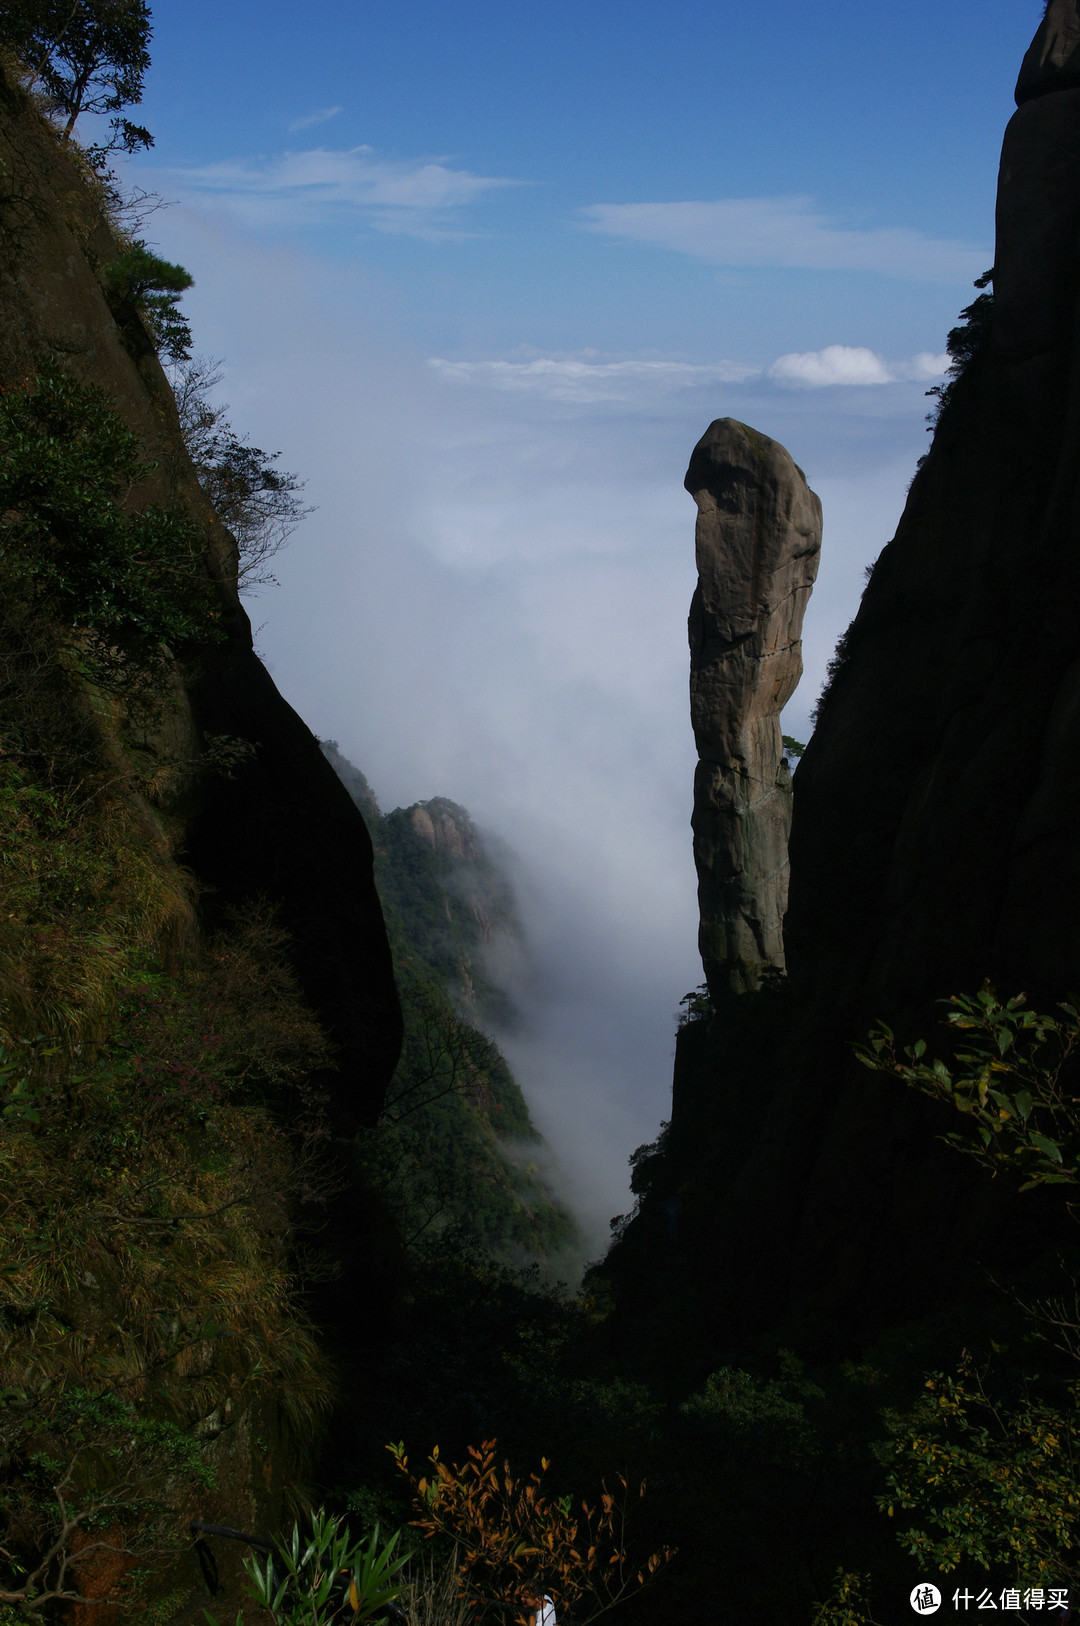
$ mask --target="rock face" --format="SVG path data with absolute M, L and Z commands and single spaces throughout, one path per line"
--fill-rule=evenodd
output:
M 694 850 L 699 882 L 700 951 L 713 998 L 755 989 L 769 969 L 784 970 L 783 920 L 787 904 L 791 782 L 783 751 L 779 715 L 802 675 L 801 625 L 818 566 L 821 540 L 821 504 L 783 446 L 732 419 L 715 420 L 694 450 L 685 484 L 697 504 L 696 548 L 698 581 L 689 616 L 691 715 L 699 757 L 694 787 Z
M 798 776 L 788 945 L 795 967 L 842 1005 L 868 996 L 883 1010 L 976 987 L 989 975 L 1005 988 L 1058 996 L 1080 980 L 1080 943 L 1074 927 L 1080 904 L 1080 633 L 1073 610 L 1080 584 L 1080 368 L 1077 364 L 1080 208 L 1080 93 L 1064 69 L 1033 82 L 1025 67 L 1026 97 L 1005 131 L 998 193 L 994 301 L 986 334 L 952 392 L 894 538 L 879 560 L 849 635 L 847 661 L 837 676 Z M 1080 9 L 1073 1 L 1052 5 L 1030 54 L 1080 36 Z
M 920 1036 L 937 1043 L 940 999 L 977 991 L 985 979 L 1045 1010 L 1080 985 L 1080 370 L 1080 0 L 1053 0 L 1025 62 L 1000 161 L 994 298 L 980 306 L 966 366 L 951 382 L 927 459 L 916 475 L 896 535 L 878 560 L 794 784 L 789 910 L 783 928 L 789 980 L 679 1034 L 669 1137 L 653 1185 L 613 1259 L 631 1342 L 647 1344 L 646 1313 L 655 1316 L 657 1344 L 729 1348 L 742 1337 L 832 1342 L 976 1301 L 986 1276 L 1017 1277 L 1063 1245 L 1049 1213 L 976 1172 L 935 1142 L 949 1123 L 912 1091 L 860 1068 L 850 1048 L 883 1018 L 905 1044 Z M 679 1198 L 678 1243 L 672 1243 L 663 1204 Z M 689 1330 L 676 1341 L 670 1331 L 691 1305 Z
M 172 825 L 184 860 L 204 886 L 210 910 L 265 897 L 293 938 L 295 969 L 307 997 L 341 1048 L 339 1069 L 326 1080 L 335 1118 L 345 1134 L 377 1115 L 400 1048 L 400 1017 L 366 827 L 310 731 L 279 693 L 252 648 L 251 624 L 236 592 L 236 542 L 205 499 L 182 443 L 174 396 L 138 313 L 111 308 L 97 271 L 121 253 L 93 189 L 18 88 L 0 78 L 0 384 L 17 387 L 32 375 L 38 356 L 60 356 L 76 381 L 102 389 L 140 440 L 155 468 L 134 495 L 143 502 L 185 505 L 206 535 L 207 565 L 216 582 L 227 639 L 177 663 L 174 679 L 181 711 L 174 730 L 189 760 L 213 736 L 245 742 L 254 749 L 250 761 L 232 776 L 187 770 Z
M 1042 23 L 1023 61 L 1015 92 L 1015 98 L 1018 105 L 1045 93 L 1080 86 L 1080 18 L 1077 14 L 1074 0 L 1050 0 Z
M 406 814 L 414 834 L 433 850 L 469 862 L 475 862 L 481 854 L 475 831 L 463 809 L 443 797 L 415 804 Z
M 356 1128 L 378 1115 L 401 1046 L 401 1018 L 380 905 L 374 886 L 372 849 L 362 817 L 320 751 L 319 742 L 278 692 L 252 648 L 250 623 L 236 592 L 237 543 L 208 506 L 183 445 L 175 401 L 138 311 L 111 307 L 99 271 L 121 255 L 96 190 L 0 63 L 0 388 L 22 389 L 42 356 L 104 393 L 142 445 L 152 469 L 131 494 L 132 504 L 182 505 L 203 530 L 207 570 L 216 586 L 225 638 L 207 647 L 180 650 L 168 670 L 169 728 L 139 740 L 139 712 L 114 729 L 118 771 L 132 767 L 122 753 L 132 743 L 177 786 L 150 804 L 132 789 L 164 863 L 181 862 L 199 884 L 202 920 L 263 899 L 291 938 L 291 968 L 335 1047 L 337 1067 L 321 1078 L 332 1130 L 327 1158 L 341 1175 L 338 1193 L 320 1214 L 320 1245 L 334 1266 L 314 1308 L 323 1331 L 347 1345 L 352 1326 L 385 1289 L 371 1286 L 378 1233 L 350 1160 Z M 311 1472 L 311 1462 L 291 1463 L 279 1447 L 274 1404 L 256 1415 L 245 1398 L 216 1452 L 217 1488 L 197 1509 L 206 1517 L 257 1528 L 279 1526 L 285 1515 L 285 1484 Z M 240 766 L 214 767 L 216 743 L 242 747 Z M 239 1589 L 239 1553 L 224 1553 L 222 1569 Z M 203 1619 L 200 1599 L 190 1619 Z

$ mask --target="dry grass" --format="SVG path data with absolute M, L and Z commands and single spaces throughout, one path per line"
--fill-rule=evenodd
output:
M 467 1599 L 460 1596 L 460 1583 L 456 1566 L 456 1551 L 447 1559 L 440 1560 L 433 1552 L 427 1551 L 420 1554 L 403 1573 L 407 1578 L 405 1588 L 395 1601 L 408 1617 L 409 1626 L 473 1626 L 475 1614 Z
M 0 648 L 9 629 L 14 656 L 0 660 L 0 1390 L 15 1401 L 0 1413 L 0 1505 L 21 1507 L 18 1550 L 32 1563 L 36 1536 L 26 1521 L 40 1508 L 42 1551 L 55 1536 L 55 1509 L 34 1490 L 32 1429 L 44 1430 L 66 1394 L 118 1396 L 148 1418 L 169 1420 L 207 1440 L 260 1398 L 274 1401 L 295 1441 L 306 1440 L 333 1397 L 332 1374 L 302 1309 L 293 1264 L 292 1205 L 318 1185 L 318 1120 L 304 1087 L 310 1073 L 332 1065 L 331 1046 L 301 999 L 288 963 L 288 940 L 261 903 L 236 916 L 210 941 L 199 941 L 196 888 L 171 856 L 168 836 L 149 806 L 145 771 L 123 746 L 121 704 L 95 702 L 47 622 L 11 628 L 17 606 L 0 604 Z M 267 1107 L 270 1099 L 296 1102 L 289 1132 Z M 0 1590 L 5 1584 L 6 1515 L 0 1513 Z

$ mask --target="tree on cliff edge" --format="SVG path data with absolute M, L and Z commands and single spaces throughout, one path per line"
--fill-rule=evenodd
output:
M 149 65 L 150 12 L 144 0 L 39 0 L 0 0 L 0 37 L 14 49 L 30 72 L 30 85 L 40 84 L 64 120 L 62 138 L 68 140 L 81 113 L 112 114 L 110 141 L 89 148 L 92 159 L 118 148 L 129 151 L 154 145 L 148 130 L 120 116 L 121 109 L 141 101 L 144 74 Z

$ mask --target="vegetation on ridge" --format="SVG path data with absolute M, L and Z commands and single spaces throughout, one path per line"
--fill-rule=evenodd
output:
M 14 49 L 25 65 L 31 90 L 40 86 L 48 110 L 57 114 L 62 140 L 69 142 L 81 115 L 110 115 L 110 138 L 87 148 L 91 162 L 100 167 L 108 153 L 118 148 L 130 152 L 154 145 L 150 132 L 122 116 L 121 109 L 141 101 L 144 75 L 149 65 L 150 13 L 145 0 L 4 0 L 0 10 L 0 38 Z
M 364 815 L 374 843 L 376 876 L 392 950 L 405 1023 L 402 1053 L 378 1128 L 363 1139 L 365 1166 L 395 1213 L 407 1247 L 422 1246 L 444 1235 L 511 1265 L 537 1262 L 550 1277 L 573 1269 L 578 1241 L 574 1222 L 545 1187 L 536 1164 L 543 1146 L 505 1058 L 480 1026 L 486 1018 L 513 1021 L 511 1004 L 488 973 L 484 957 L 485 939 L 518 932 L 511 891 L 464 810 L 444 798 L 382 815 L 364 777 L 329 740 L 323 749 Z M 417 832 L 416 814 L 427 821 L 446 822 L 467 851 L 458 855 Z
M 34 1619 L 54 1596 L 131 1596 L 177 1547 L 176 1498 L 212 1478 L 215 1443 L 252 1407 L 284 1408 L 282 1426 L 306 1432 L 331 1395 L 329 1373 L 297 1301 L 292 1213 L 298 1198 L 317 1196 L 321 1115 L 305 1081 L 329 1060 L 326 1041 L 294 989 L 283 935 L 264 911 L 238 917 L 216 937 L 199 941 L 191 884 L 169 854 L 169 779 L 124 741 L 124 705 L 94 689 L 70 657 L 70 631 L 21 596 L 7 560 L 1 560 L 4 668 L 0 676 L 0 816 L 5 836 L 0 862 L 0 1159 L 5 1205 L 0 1224 L 0 1487 L 0 1590 Z M 141 723 L 169 708 L 169 694 L 150 686 L 136 696 Z M 287 1134 L 269 1108 L 282 1094 L 296 1101 L 296 1131 Z

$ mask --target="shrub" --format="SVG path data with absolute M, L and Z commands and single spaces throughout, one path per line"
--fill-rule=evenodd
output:
M 637 1563 L 631 1559 L 625 1535 L 630 1505 L 645 1495 L 644 1481 L 633 1490 L 620 1474 L 614 1494 L 604 1484 L 592 1505 L 571 1495 L 551 1496 L 542 1490 L 542 1476 L 551 1465 L 541 1458 L 541 1473 L 515 1480 L 507 1462 L 496 1466 L 496 1440 L 487 1440 L 478 1448 L 468 1447 L 468 1462 L 447 1466 L 435 1448 L 428 1459 L 431 1473 L 417 1479 L 410 1473 L 403 1443 L 388 1446 L 398 1469 L 409 1478 L 419 1515 L 411 1522 L 428 1537 L 443 1534 L 459 1544 L 458 1571 L 477 1620 L 489 1618 L 490 1609 L 518 1612 L 512 1617 L 523 1626 L 530 1612 L 522 1607 L 523 1595 L 545 1591 L 553 1597 L 561 1619 L 587 1626 L 637 1590 L 674 1556 L 674 1550 L 664 1546 Z
M 353 1540 L 343 1522 L 320 1509 L 313 1512 L 310 1536 L 303 1538 L 295 1522 L 289 1540 L 264 1559 L 253 1557 L 246 1560 L 252 1594 L 272 1616 L 276 1626 L 329 1626 L 330 1621 L 352 1626 L 384 1618 L 386 1608 L 406 1584 L 398 1577 L 410 1554 L 397 1551 L 400 1531 L 381 1544 L 377 1525 L 365 1543 Z M 242 1626 L 243 1612 L 237 1616 L 237 1626 Z M 208 1613 L 206 1619 L 216 1626 Z
M 149 505 L 133 513 L 126 507 L 134 487 L 151 472 L 131 431 L 127 429 L 101 389 L 77 384 L 52 363 L 42 363 L 31 386 L 0 394 L 0 557 L 15 588 L 83 634 L 98 677 L 159 662 L 161 646 L 218 636 L 215 594 L 204 564 L 204 537 L 185 511 Z
M 192 340 L 190 325 L 179 309 L 181 294 L 193 285 L 193 278 L 183 267 L 154 255 L 144 241 L 138 240 L 127 247 L 116 261 L 101 267 L 102 282 L 118 316 L 122 318 L 132 309 L 139 312 L 145 320 L 159 352 L 172 362 L 183 362 L 189 358 Z

